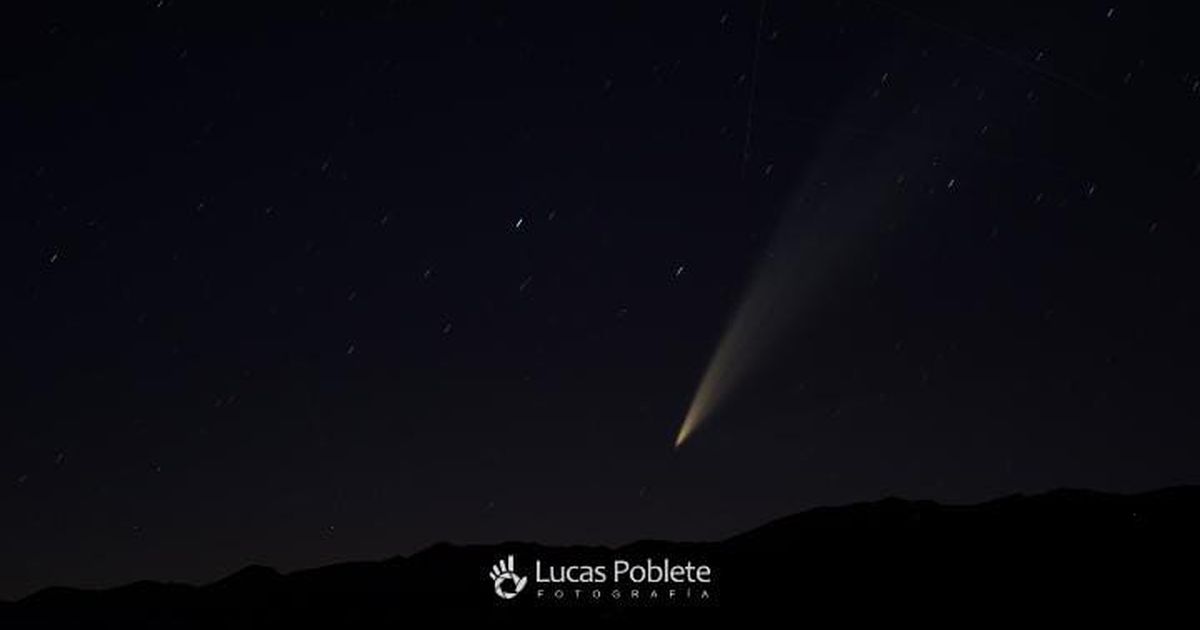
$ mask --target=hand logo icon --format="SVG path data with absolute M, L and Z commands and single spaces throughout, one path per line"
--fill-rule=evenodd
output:
M 512 599 L 524 589 L 527 583 L 527 578 L 518 576 L 514 573 L 515 567 L 513 555 L 509 555 L 506 559 L 501 559 L 491 569 L 489 576 L 494 582 L 494 588 L 496 595 L 503 599 Z

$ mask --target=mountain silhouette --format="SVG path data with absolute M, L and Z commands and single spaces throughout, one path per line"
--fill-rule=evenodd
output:
M 1144 615 L 1193 601 L 1197 583 L 1197 534 L 1200 530 L 1200 487 L 1189 486 L 1125 495 L 1066 489 L 1033 496 L 1015 495 L 971 506 L 896 499 L 808 510 L 718 542 L 639 541 L 616 549 L 595 546 L 553 547 L 527 543 L 488 545 L 435 545 L 411 556 L 371 562 L 350 562 L 283 574 L 269 567 L 250 566 L 206 586 L 144 581 L 106 590 L 49 587 L 16 602 L 0 602 L 0 628 L 271 628 L 282 627 L 395 628 L 418 625 L 424 620 L 500 622 L 527 620 L 572 622 L 635 619 L 676 623 L 778 619 L 802 624 L 809 620 L 836 618 L 842 622 L 888 620 L 1030 620 L 1103 618 L 1110 622 L 1122 614 Z M 487 573 L 496 561 L 511 554 L 521 575 L 531 575 L 535 559 L 547 564 L 610 565 L 617 559 L 705 563 L 714 575 L 704 598 L 683 595 L 683 585 L 671 596 L 651 601 L 644 585 L 636 602 L 627 591 L 612 599 L 612 584 L 578 587 L 559 599 L 552 594 L 562 585 L 534 584 L 509 601 L 496 597 Z

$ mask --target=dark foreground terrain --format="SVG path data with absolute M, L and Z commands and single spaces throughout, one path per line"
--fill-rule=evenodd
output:
M 1004 619 L 1025 625 L 1047 621 L 1048 614 L 1065 620 L 1139 618 L 1171 609 L 1187 612 L 1200 597 L 1197 534 L 1200 530 L 1200 487 L 1179 487 L 1135 495 L 1058 491 L 1036 496 L 1014 496 L 968 507 L 897 499 L 803 512 L 717 543 L 640 542 L 620 548 L 555 548 L 519 543 L 490 546 L 437 545 L 418 554 L 375 562 L 349 563 L 284 574 L 265 567 L 249 567 L 215 583 L 202 586 L 145 582 L 99 591 L 51 587 L 17 602 L 0 604 L 0 627 L 238 628 L 279 627 L 378 628 L 424 627 L 426 619 L 480 620 L 489 623 L 515 620 L 574 621 L 637 618 L 670 623 L 751 619 L 786 621 L 790 627 L 825 619 L 935 621 Z M 535 559 L 544 564 L 610 566 L 616 560 L 662 560 L 709 564 L 714 574 L 708 585 L 665 587 L 609 583 L 566 587 L 536 582 L 532 576 Z M 488 573 L 494 562 L 512 553 L 518 574 L 528 576 L 527 588 L 509 601 L 496 597 Z

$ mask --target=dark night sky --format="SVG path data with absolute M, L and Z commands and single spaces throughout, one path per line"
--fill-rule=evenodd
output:
M 719 538 L 802 508 L 898 495 L 961 502 L 1069 485 L 1122 492 L 1200 481 L 1196 279 L 1200 194 L 1200 65 L 1193 19 L 1168 3 L 993 3 L 769 2 L 732 3 L 527 4 L 506 8 L 426 2 L 260 8 L 170 0 L 42 7 L 0 20 L 0 216 L 4 375 L 0 411 L 0 598 L 51 585 L 104 586 L 139 579 L 211 580 L 253 561 L 286 569 L 413 552 L 435 541 L 587 543 Z M 837 255 L 807 261 L 820 282 L 794 294 L 804 311 L 720 412 L 677 452 L 671 444 L 710 356 L 782 217 L 801 217 L 809 242 L 838 243 Z M 851 233 L 833 227 L 846 212 L 865 219 Z

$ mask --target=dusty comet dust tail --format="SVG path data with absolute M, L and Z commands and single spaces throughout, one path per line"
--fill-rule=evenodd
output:
M 781 265 L 787 264 L 770 257 L 756 275 L 754 283 L 738 308 L 705 371 L 674 442 L 677 449 L 713 414 L 724 400 L 744 379 L 748 371 L 757 364 L 771 343 L 777 340 L 780 329 L 784 327 L 791 309 L 784 305 L 793 294 L 780 282 L 790 274 L 784 274 Z
M 845 161 L 840 148 L 853 143 L 837 141 L 842 136 L 831 134 L 829 149 L 783 214 L 769 247 L 752 276 L 751 285 L 743 297 L 704 372 L 673 444 L 678 449 L 736 393 L 751 373 L 766 364 L 774 349 L 829 295 L 824 290 L 846 272 L 856 253 L 871 242 L 871 226 L 879 224 L 893 209 L 884 189 L 862 186 L 859 173 L 891 172 L 897 164 L 910 163 L 915 148 L 888 145 L 876 150 L 867 162 L 850 162 L 858 168 L 838 168 Z M 839 179 L 826 173 L 850 173 Z

